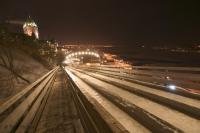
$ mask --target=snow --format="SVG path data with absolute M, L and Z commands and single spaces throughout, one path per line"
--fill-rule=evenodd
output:
M 16 50 L 14 54 L 13 52 L 13 56 L 15 57 L 14 61 L 14 65 L 16 69 L 20 72 L 20 74 L 31 82 L 31 83 L 38 79 L 41 76 L 49 71 L 44 66 L 34 59 L 23 52 L 21 51 Z M 0 105 L 17 93 L 25 88 L 28 84 L 20 80 L 17 82 L 14 78 L 12 81 L 12 76 L 10 72 L 7 70 L 1 67 L 0 68 Z
M 79 88 L 82 92 L 83 94 L 87 92 L 88 93 L 100 103 L 115 119 L 120 122 L 120 124 L 124 126 L 130 133 L 146 133 L 150 132 L 149 130 L 144 127 L 136 121 L 133 119 L 128 115 L 122 111 L 117 107 L 105 98 L 98 93 L 85 83 L 79 78 L 73 74 L 68 70 L 66 69 L 67 72 Z
M 186 97 L 178 95 L 172 93 L 159 90 L 155 89 L 145 86 L 134 83 L 133 83 L 126 81 L 114 78 L 109 77 L 102 75 L 94 73 L 88 72 L 86 72 L 95 76 L 95 77 L 99 77 L 105 79 L 107 79 L 109 81 L 113 81 L 118 82 L 122 84 L 126 85 L 130 87 L 133 87 L 137 89 L 157 95 L 173 100 L 178 102 L 183 103 L 188 105 L 193 106 L 200 109 L 200 104 L 199 100 L 197 100 Z
M 200 121 L 196 119 L 190 117 L 182 113 L 164 106 L 157 103 L 151 101 L 142 97 L 140 97 L 129 92 L 119 88 L 115 86 L 104 82 L 87 75 L 81 73 L 73 70 L 70 71 L 76 72 L 75 73 L 76 75 L 82 79 L 86 79 L 89 81 L 91 81 L 99 86 L 103 87 L 103 89 L 109 93 L 119 96 L 132 103 L 141 108 L 142 108 L 150 113 L 151 113 L 163 120 L 180 129 L 184 131 L 185 132 L 199 133 L 200 129 Z M 145 88 L 148 89 L 150 88 Z
M 128 78 L 138 79 L 139 80 L 151 82 L 153 81 L 154 83 L 156 82 L 160 84 L 171 82 L 172 82 L 177 85 L 187 89 L 188 88 L 199 90 L 200 86 L 199 82 L 200 78 L 199 74 L 190 73 L 170 72 L 163 71 L 149 70 L 135 70 L 137 69 L 131 70 L 110 68 L 98 67 L 92 68 L 94 67 L 89 67 L 89 70 L 93 69 L 94 70 L 100 72 L 117 75 L 121 76 L 119 75 L 124 74 L 122 75 Z M 167 76 L 171 79 L 170 80 L 166 80 L 166 76 Z M 81 67 L 79 68 L 88 69 L 88 67 L 87 67 Z M 132 74 L 129 74 L 130 73 Z

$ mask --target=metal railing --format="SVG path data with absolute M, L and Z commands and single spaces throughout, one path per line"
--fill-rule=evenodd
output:
M 20 92 L 4 103 L 0 106 L 0 132 L 4 133 L 15 132 L 25 132 L 31 127 L 31 123 L 33 120 L 39 107 L 40 107 L 42 101 L 44 97 L 50 88 L 54 79 L 56 71 L 58 70 L 58 66 L 28 86 Z
M 86 93 L 83 94 L 77 85 L 70 76 L 68 72 L 66 72 L 66 74 L 70 83 L 70 86 L 72 90 L 72 94 L 75 105 L 77 109 L 78 114 L 81 120 L 81 122 L 86 133 L 109 133 L 114 132 L 123 133 L 127 133 L 127 130 L 119 124 L 116 120 L 112 118 L 112 116 L 108 114 L 98 102 L 88 94 Z M 103 118 L 103 116 L 104 115 L 108 118 Z

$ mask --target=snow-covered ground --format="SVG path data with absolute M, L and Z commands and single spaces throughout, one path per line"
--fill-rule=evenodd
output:
M 197 100 L 193 99 L 178 95 L 168 92 L 155 89 L 153 89 L 153 88 L 142 85 L 141 85 L 134 83 L 122 80 L 115 78 L 108 77 L 103 75 L 89 72 L 86 72 L 89 74 L 93 76 L 99 78 L 97 77 L 105 79 L 108 81 L 118 82 L 127 86 L 136 88 L 137 89 L 142 90 L 142 91 L 157 95 L 159 95 L 159 96 L 167 98 L 178 102 L 192 106 L 193 106 L 200 109 L 200 104 L 199 100 Z
M 151 132 L 136 121 L 133 119 L 128 115 L 122 111 L 116 106 L 97 92 L 94 90 L 89 86 L 85 83 L 79 78 L 73 74 L 68 70 L 66 68 L 66 70 L 69 75 L 73 80 L 79 88 L 83 94 L 87 92 L 88 93 L 100 103 L 116 120 L 120 122 L 120 124 L 124 126 L 130 133 L 148 133 Z
M 152 114 L 165 121 L 181 130 L 185 132 L 199 133 L 200 129 L 200 121 L 187 115 L 173 109 L 167 107 L 163 105 L 156 103 L 145 98 L 141 97 L 122 89 L 111 84 L 109 84 L 87 75 L 70 69 L 70 71 L 73 71 L 76 75 L 77 76 L 83 80 L 88 82 L 92 82 L 99 86 L 101 86 L 101 90 L 102 89 L 108 93 L 121 97 L 131 103 L 143 109 Z M 167 96 L 170 98 L 174 98 L 179 101 L 181 101 L 185 103 L 190 105 L 195 104 L 192 106 L 195 106 L 199 108 L 199 101 L 195 101 L 187 99 L 187 98 L 182 101 L 183 100 L 182 97 L 179 96 L 175 98 L 174 95 L 166 95 L 159 92 L 158 92 L 160 95 Z M 137 86 L 134 84 L 128 84 L 130 85 L 137 88 L 139 86 Z M 143 88 L 145 91 L 145 89 L 149 91 L 150 90 L 152 90 L 148 88 Z M 139 87 L 140 89 L 141 87 L 141 86 Z M 113 114 L 113 112 L 110 113 Z
M 118 69 L 104 68 L 96 68 L 86 67 L 82 69 L 84 69 L 89 71 L 93 71 L 93 70 L 97 72 L 113 75 L 120 76 L 127 78 L 133 79 L 138 81 L 139 79 L 139 82 L 145 81 L 146 82 L 160 85 L 165 86 L 165 85 L 170 83 L 182 88 L 183 89 L 192 93 L 200 93 L 200 78 L 199 74 L 190 73 L 166 72 L 156 71 L 138 70 L 132 70 Z M 165 78 L 168 77 L 169 79 Z M 83 68 L 81 67 L 80 67 L 81 69 Z
M 31 82 L 31 83 L 41 76 L 47 72 L 48 72 L 48 69 L 47 69 L 41 64 L 28 55 L 21 51 L 17 50 L 16 49 L 14 53 L 13 51 L 14 63 L 13 62 L 16 71 L 22 76 Z M 2 67 L 0 67 L 0 104 L 1 104 L 15 94 L 24 88 L 29 84 L 23 81 L 18 78 L 18 80 L 16 80 L 8 70 Z

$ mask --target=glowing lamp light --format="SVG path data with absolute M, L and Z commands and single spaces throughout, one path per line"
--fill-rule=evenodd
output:
M 171 90 L 176 90 L 176 86 L 174 85 L 168 85 L 167 88 L 169 88 Z

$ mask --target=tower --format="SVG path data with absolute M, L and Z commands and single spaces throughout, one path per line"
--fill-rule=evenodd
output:
M 24 34 L 29 35 L 27 36 L 32 36 L 34 34 L 36 39 L 39 39 L 38 27 L 34 21 L 32 20 L 30 16 L 28 18 L 23 25 Z

